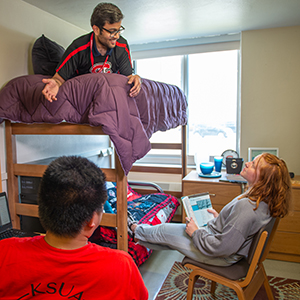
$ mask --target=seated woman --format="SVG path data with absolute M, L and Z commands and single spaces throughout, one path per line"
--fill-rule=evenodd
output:
M 194 221 L 186 218 L 186 224 L 164 224 L 153 226 L 142 224 L 132 224 L 131 229 L 134 233 L 136 242 L 149 248 L 157 250 L 170 249 L 176 250 L 188 257 L 192 259 L 203 263 L 220 266 L 228 266 L 238 261 L 243 257 L 247 255 L 253 237 L 260 228 L 268 223 L 272 217 L 283 217 L 287 214 L 291 197 L 291 183 L 288 170 L 284 161 L 271 154 L 265 153 L 258 156 L 251 162 L 246 163 L 241 175 L 248 181 L 248 190 L 243 194 L 236 197 L 224 207 L 219 214 L 213 209 L 208 210 L 214 215 L 214 219 L 208 222 L 207 226 L 198 229 Z

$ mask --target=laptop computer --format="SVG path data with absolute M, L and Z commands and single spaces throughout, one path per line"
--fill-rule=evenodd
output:
M 22 230 L 14 229 L 12 227 L 11 217 L 10 215 L 7 196 L 5 192 L 1 192 L 0 195 L 0 240 L 12 237 L 31 237 L 37 235 L 39 235 L 33 232 L 27 232 Z

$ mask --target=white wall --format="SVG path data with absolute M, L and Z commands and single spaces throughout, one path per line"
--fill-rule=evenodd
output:
M 300 116 L 299 118 L 300 109 L 300 26 L 248 31 L 242 33 L 241 48 L 241 66 L 242 70 L 241 85 L 241 155 L 246 159 L 248 147 L 279 147 L 279 156 L 285 160 L 288 166 L 290 172 L 300 175 L 300 159 L 299 155 L 300 143 Z
M 0 34 L 1 38 L 0 57 L 0 88 L 11 79 L 18 76 L 29 74 L 33 74 L 31 60 L 31 48 L 35 40 L 43 34 L 64 47 L 67 47 L 73 39 L 87 32 L 20 0 L 1 0 L 0 5 Z M 47 136 L 41 137 L 31 136 L 18 138 L 18 161 L 23 162 L 57 156 L 64 154 L 76 154 L 96 149 L 100 150 L 108 146 L 108 137 L 76 136 L 67 136 L 59 137 Z M 5 152 L 4 125 L 3 122 L 0 126 L 0 153 L 2 180 L 6 179 Z M 6 190 L 5 183 L 3 183 L 3 189 Z

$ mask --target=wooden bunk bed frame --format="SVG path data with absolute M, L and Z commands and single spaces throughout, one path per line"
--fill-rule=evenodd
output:
M 169 151 L 177 150 L 181 150 L 181 165 L 175 166 L 174 167 L 164 166 L 155 167 L 149 166 L 135 166 L 135 165 L 131 168 L 130 172 L 156 173 L 161 174 L 177 174 L 181 175 L 181 180 L 186 176 L 188 171 L 187 164 L 187 126 L 182 124 L 181 129 L 181 143 L 151 143 L 151 148 L 154 149 L 171 150 Z M 182 187 L 180 191 L 176 191 L 164 190 L 165 193 L 170 194 L 175 197 L 179 199 L 182 197 Z M 153 192 L 153 190 L 139 189 L 134 190 L 141 194 L 149 194 Z M 182 212 L 180 215 L 176 214 L 171 220 L 177 222 L 182 222 Z
M 42 177 L 47 165 L 21 164 L 17 163 L 16 135 L 105 135 L 100 127 L 92 127 L 88 125 L 63 123 L 57 124 L 34 124 L 12 123 L 6 119 L 5 124 L 6 154 L 8 185 L 8 194 L 11 216 L 14 228 L 20 228 L 20 215 L 34 217 L 38 217 L 38 205 L 21 203 L 19 201 L 19 191 L 18 176 Z M 127 207 L 127 178 L 122 168 L 118 156 L 115 152 L 115 169 L 102 169 L 106 176 L 107 181 L 112 181 L 117 183 L 117 214 L 110 214 L 104 213 L 101 223 L 102 226 L 117 227 L 117 248 L 121 250 L 128 251 Z M 167 173 L 186 175 L 187 168 L 186 159 L 186 126 L 182 125 L 182 142 L 171 144 L 152 144 L 152 148 L 159 149 L 180 149 L 182 152 L 182 163 L 181 167 L 175 168 L 164 168 L 152 167 L 134 166 L 131 171 L 138 172 Z M 180 192 L 173 196 L 182 197 Z

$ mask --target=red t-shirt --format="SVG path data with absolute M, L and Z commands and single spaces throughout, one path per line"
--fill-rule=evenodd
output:
M 43 236 L 38 236 L 31 238 L 11 238 L 0 241 L 0 299 L 72 299 L 89 300 L 102 299 L 112 300 L 116 299 L 141 300 L 148 300 L 148 293 L 138 269 L 130 255 L 123 251 L 102 247 L 93 243 L 89 243 L 85 246 L 75 250 L 63 250 L 55 248 L 46 243 Z

